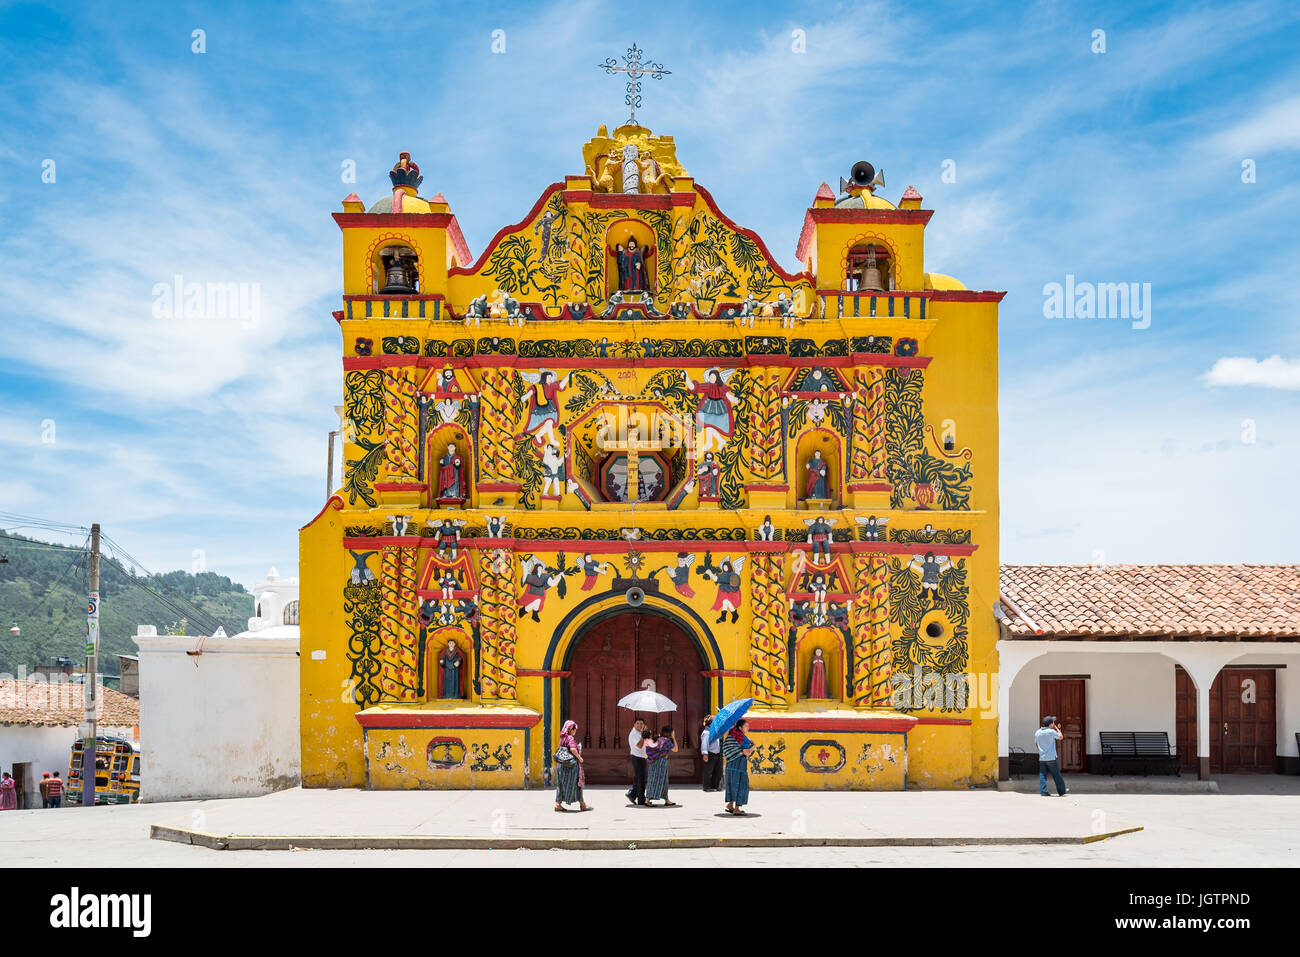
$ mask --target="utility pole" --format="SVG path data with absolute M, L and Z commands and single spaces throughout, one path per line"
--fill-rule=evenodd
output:
M 86 649 L 87 671 L 84 696 L 86 717 L 90 733 L 83 741 L 82 764 L 82 805 L 93 807 L 95 803 L 97 749 L 97 716 L 99 704 L 97 682 L 100 600 L 100 524 L 94 523 L 91 528 L 91 543 L 89 573 L 89 590 Z

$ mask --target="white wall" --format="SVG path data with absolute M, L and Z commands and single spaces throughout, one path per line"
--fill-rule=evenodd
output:
M 298 628 L 281 626 L 234 638 L 204 638 L 202 655 L 185 654 L 199 647 L 199 638 L 138 634 L 134 640 L 139 647 L 140 675 L 141 743 L 144 765 L 140 798 L 151 802 L 200 798 L 254 796 L 298 785 L 300 772 Z
M 78 736 L 78 730 L 75 726 L 57 727 L 29 725 L 0 724 L 0 770 L 12 772 L 14 764 L 30 763 L 26 789 L 26 808 L 40 808 L 38 784 L 43 774 L 57 770 L 66 784 L 69 773 L 69 762 L 71 749 Z M 113 736 L 131 740 L 132 728 L 101 727 L 99 733 L 104 736 Z
M 1037 754 L 1033 736 L 1041 721 L 1039 678 L 1044 675 L 1091 675 L 1085 683 L 1085 703 L 1087 731 L 1086 754 L 1100 754 L 1100 731 L 1122 730 L 1167 731 L 1171 744 L 1176 741 L 1175 712 L 1175 663 L 1169 658 L 1152 654 L 1110 653 L 1075 654 L 1046 654 L 1028 662 L 1020 672 L 1011 688 L 1009 741 L 1011 745 L 1019 747 L 1031 754 Z
M 70 750 L 77 737 L 77 729 L 73 727 L 55 727 L 0 724 L 0 770 L 12 772 L 13 765 L 30 762 L 25 790 L 26 796 L 25 808 L 40 808 L 38 785 L 43 773 L 58 770 L 65 781 L 68 775 Z
M 1286 665 L 1277 669 L 1277 755 L 1297 756 L 1295 733 L 1300 730 L 1300 643 L 1187 642 L 1146 641 L 1136 642 L 1068 642 L 1027 639 L 999 640 L 1000 690 L 1006 696 L 999 728 L 999 753 L 1005 755 L 1008 744 L 1035 754 L 1032 735 L 1039 723 L 1039 678 L 1044 675 L 1091 675 L 1085 686 L 1088 738 L 1086 753 L 1100 754 L 1100 730 L 1164 730 L 1176 743 L 1176 664 L 1182 664 L 1190 673 L 1214 676 L 1225 665 Z

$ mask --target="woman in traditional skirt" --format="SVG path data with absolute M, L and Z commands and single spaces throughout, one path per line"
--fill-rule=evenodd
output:
M 648 763 L 647 771 L 646 802 L 663 799 L 665 807 L 678 806 L 668 799 L 668 756 L 678 750 L 672 726 L 664 725 L 656 742 L 647 744 L 645 748 Z
M 592 810 L 583 799 L 583 788 L 585 784 L 585 776 L 580 746 L 576 738 L 577 723 L 570 719 L 563 724 L 559 740 L 559 746 L 567 748 L 576 760 L 568 763 L 556 762 L 556 772 L 557 786 L 554 810 L 563 811 L 563 804 L 579 803 L 581 811 Z
M 753 752 L 755 745 L 746 735 L 747 721 L 742 718 L 724 737 L 721 745 L 725 772 L 725 786 L 726 812 L 734 814 L 744 814 L 743 807 L 748 801 L 749 792 L 748 757 Z

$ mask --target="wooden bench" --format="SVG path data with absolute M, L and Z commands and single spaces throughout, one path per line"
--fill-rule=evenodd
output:
M 1170 744 L 1167 732 L 1111 731 L 1101 731 L 1102 773 L 1114 774 L 1117 766 L 1140 767 L 1143 775 L 1147 775 L 1153 767 L 1159 772 L 1181 775 L 1180 763 Z

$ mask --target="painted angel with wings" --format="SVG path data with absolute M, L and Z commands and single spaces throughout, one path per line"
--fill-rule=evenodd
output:
M 572 372 L 559 380 L 551 370 L 540 369 L 535 372 L 523 371 L 520 376 L 531 386 L 528 404 L 528 417 L 524 431 L 533 436 L 540 446 L 551 443 L 561 444 L 554 434 L 559 424 L 558 394 L 568 387 Z
M 947 556 L 936 556 L 932 550 L 921 556 L 914 556 L 907 567 L 920 573 L 922 594 L 932 605 L 936 602 L 940 585 L 940 574 L 944 567 L 951 563 Z
M 734 424 L 733 408 L 739 399 L 729 389 L 729 382 L 737 370 L 725 370 L 715 367 L 707 371 L 704 381 L 696 383 L 691 379 L 689 370 L 683 370 L 686 387 L 700 397 L 697 413 L 697 431 L 700 443 L 698 451 L 701 456 L 716 447 L 720 450 L 732 433 Z
M 720 565 L 713 567 L 711 554 L 706 553 L 705 563 L 697 573 L 707 579 L 717 583 L 717 595 L 711 609 L 721 611 L 716 623 L 724 622 L 728 613 L 732 616 L 731 620 L 734 624 L 738 619 L 738 608 L 741 601 L 741 579 L 740 572 L 748 556 L 742 555 L 733 561 L 730 557 L 724 558 Z
M 831 528 L 839 521 L 834 518 L 828 518 L 822 514 L 810 519 L 804 519 L 803 523 L 808 527 L 807 541 L 810 546 L 814 562 L 819 554 L 829 561 L 832 536 Z
M 426 524 L 431 528 L 436 530 L 436 536 L 438 543 L 438 557 L 443 560 L 447 559 L 447 551 L 450 550 L 450 556 L 452 560 L 456 559 L 461 529 L 467 524 L 467 520 L 445 518 L 440 521 L 436 520 L 426 520 Z
M 689 583 L 690 569 L 696 557 L 693 553 L 679 552 L 676 557 L 676 564 L 672 566 L 662 566 L 649 572 L 649 577 L 654 578 L 659 572 L 668 571 L 668 579 L 672 582 L 677 593 L 687 598 L 693 598 L 695 593 Z
M 881 541 L 881 527 L 889 522 L 890 518 L 879 519 L 874 515 L 864 517 L 856 517 L 855 520 L 862 528 L 862 539 L 868 541 Z

